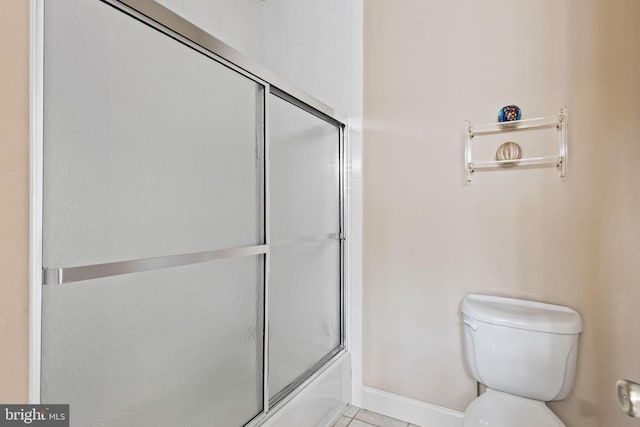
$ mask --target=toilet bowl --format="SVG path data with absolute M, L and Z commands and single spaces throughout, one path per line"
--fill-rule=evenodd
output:
M 546 406 L 545 401 L 561 400 L 567 397 L 573 386 L 577 360 L 578 338 L 583 326 L 578 313 L 567 307 L 531 301 L 491 296 L 470 294 L 464 298 L 461 305 L 464 331 L 465 357 L 471 376 L 477 381 L 487 386 L 487 391 L 472 402 L 465 412 L 463 427 L 565 427 L 561 420 Z
M 564 423 L 548 408 L 544 402 L 529 399 L 493 390 L 487 388 L 487 391 L 471 403 L 465 412 L 464 419 L 464 427 L 566 427 Z

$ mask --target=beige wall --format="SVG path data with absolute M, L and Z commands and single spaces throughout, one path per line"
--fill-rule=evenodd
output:
M 596 245 L 598 287 L 594 297 L 597 313 L 597 326 L 598 350 L 594 355 L 599 373 L 601 425 L 610 427 L 637 426 L 640 420 L 628 418 L 617 407 L 612 390 L 617 378 L 628 378 L 640 382 L 640 196 L 638 168 L 640 160 L 640 1 L 614 2 L 615 8 L 605 1 L 598 4 L 596 32 L 599 36 L 596 46 L 599 58 L 596 69 L 598 78 L 597 97 L 599 105 L 599 122 L 612 124 L 595 129 L 600 162 L 599 176 L 602 192 L 596 208 L 599 223 Z
M 428 0 L 380 0 L 365 2 L 364 271 L 364 385 L 461 410 L 475 397 L 475 384 L 464 368 L 458 304 L 466 293 L 476 292 L 534 299 L 571 306 L 582 314 L 584 322 L 576 387 L 567 401 L 550 404 L 569 427 L 630 426 L 633 421 L 616 409 L 614 387 L 617 376 L 640 380 L 640 365 L 636 356 L 640 314 L 635 308 L 640 302 L 640 191 L 635 177 L 640 159 L 640 3 L 636 0 L 444 1 Z M 477 173 L 469 186 L 463 183 L 463 127 L 465 118 L 477 124 L 494 121 L 500 106 L 517 103 L 528 118 L 555 113 L 566 104 L 570 115 L 569 145 L 570 157 L 568 181 L 563 183 L 553 168 Z
M 0 269 L 2 275 L 0 298 L 0 403 L 18 403 L 27 401 L 28 378 L 28 281 L 29 164 L 28 109 L 29 2 L 25 0 L 1 0 L 0 5 L 0 101 Z

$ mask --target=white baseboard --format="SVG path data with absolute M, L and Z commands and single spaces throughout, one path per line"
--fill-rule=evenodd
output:
M 418 425 L 422 427 L 462 427 L 464 413 L 432 404 L 409 398 L 397 395 L 373 388 L 367 387 L 363 387 L 362 392 L 362 407 L 371 411 Z

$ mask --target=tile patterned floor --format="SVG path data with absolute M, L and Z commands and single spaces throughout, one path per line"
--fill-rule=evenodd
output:
M 365 409 L 361 409 L 357 407 L 349 406 L 343 415 L 334 425 L 334 427 L 414 427 L 420 427 L 413 424 L 392 418 L 369 411 Z

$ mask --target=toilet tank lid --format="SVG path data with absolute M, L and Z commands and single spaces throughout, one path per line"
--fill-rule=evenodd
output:
M 464 316 L 480 321 L 501 326 L 527 330 L 560 334 L 575 334 L 582 332 L 582 323 L 580 315 L 575 311 L 568 307 L 532 301 L 493 296 L 470 294 L 463 299 L 461 309 Z

